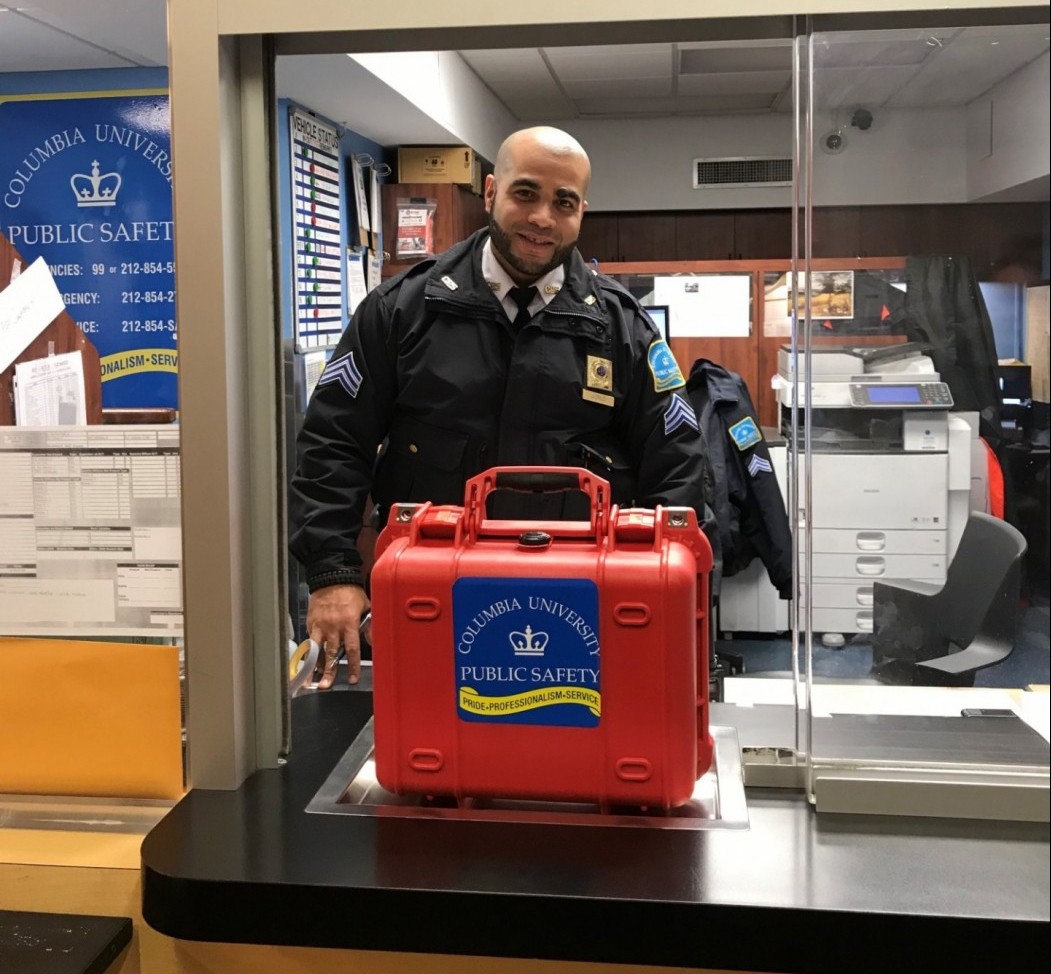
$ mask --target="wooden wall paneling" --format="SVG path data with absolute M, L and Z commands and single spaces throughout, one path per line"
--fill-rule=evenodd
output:
M 754 398 L 761 425 L 778 428 L 779 424 L 778 407 L 771 381 L 778 371 L 778 352 L 781 346 L 790 342 L 790 338 L 761 336 L 757 343 L 757 365 L 758 379 L 754 394 Z
M 970 239 L 984 243 L 984 250 L 975 250 L 975 268 L 980 280 L 1033 284 L 1042 280 L 1042 258 L 1044 242 L 1044 212 L 1047 203 L 971 204 L 967 212 L 967 234 Z
M 860 223 L 859 208 L 854 206 L 842 207 L 815 207 L 812 213 L 812 257 L 849 257 L 862 256 L 860 233 Z
M 859 251 L 861 256 L 882 256 L 890 254 L 909 254 L 916 253 L 914 236 L 910 231 L 911 220 L 908 213 L 909 207 L 893 206 L 864 206 L 858 208 L 859 236 Z
M 1049 347 L 1049 286 L 1045 284 L 1026 288 L 1026 330 L 1025 361 L 1031 365 L 1032 396 L 1034 400 L 1044 403 L 1051 401 L 1051 380 L 1049 380 L 1049 358 L 1051 354 Z
M 584 215 L 577 247 L 583 258 L 587 261 L 597 260 L 601 262 L 614 261 L 619 258 L 619 215 L 615 213 L 593 213 L 589 211 Z
M 791 255 L 791 209 L 786 209 L 736 211 L 734 215 L 734 256 L 738 259 L 789 259 Z
M 670 346 L 684 376 L 688 378 L 693 364 L 700 358 L 708 359 L 740 375 L 745 382 L 754 401 L 760 378 L 754 335 L 746 338 L 683 338 L 671 340 Z
M 674 213 L 660 213 L 622 213 L 619 220 L 619 241 L 620 259 L 627 261 L 658 261 L 675 259 L 676 241 L 676 223 Z
M 734 248 L 734 212 L 728 211 L 695 211 L 679 212 L 675 214 L 675 260 L 731 260 Z

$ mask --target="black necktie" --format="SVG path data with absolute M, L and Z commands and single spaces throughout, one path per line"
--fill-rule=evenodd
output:
M 518 310 L 512 324 L 513 329 L 517 332 L 530 320 L 529 306 L 538 291 L 534 285 L 526 287 L 512 287 L 508 293 Z

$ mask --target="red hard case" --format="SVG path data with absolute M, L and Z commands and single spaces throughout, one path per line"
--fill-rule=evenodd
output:
M 609 506 L 609 483 L 584 470 L 572 468 L 494 468 L 467 482 L 464 507 L 395 504 L 379 541 L 371 579 L 374 698 L 375 765 L 379 782 L 389 791 L 466 799 L 490 797 L 598 803 L 602 809 L 620 805 L 668 808 L 684 803 L 711 762 L 712 743 L 708 730 L 708 584 L 713 554 L 691 508 L 623 509 Z M 488 520 L 485 499 L 494 488 L 521 490 L 581 490 L 591 498 L 591 521 L 544 522 Z

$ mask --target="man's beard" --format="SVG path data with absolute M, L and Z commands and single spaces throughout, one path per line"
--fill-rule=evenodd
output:
M 531 280 L 536 280 L 563 263 L 567 256 L 576 244 L 575 240 L 555 249 L 550 259 L 544 263 L 519 257 L 512 252 L 512 238 L 497 222 L 490 213 L 489 226 L 490 238 L 494 249 L 503 263 Z

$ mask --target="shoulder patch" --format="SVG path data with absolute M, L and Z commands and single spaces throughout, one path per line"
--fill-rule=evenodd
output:
M 673 355 L 666 342 L 662 339 L 656 339 L 649 347 L 647 354 L 647 363 L 653 377 L 655 392 L 664 392 L 685 386 L 685 381 Z
M 743 451 L 753 446 L 762 440 L 762 435 L 754 419 L 750 415 L 729 427 L 728 432 L 738 450 Z

